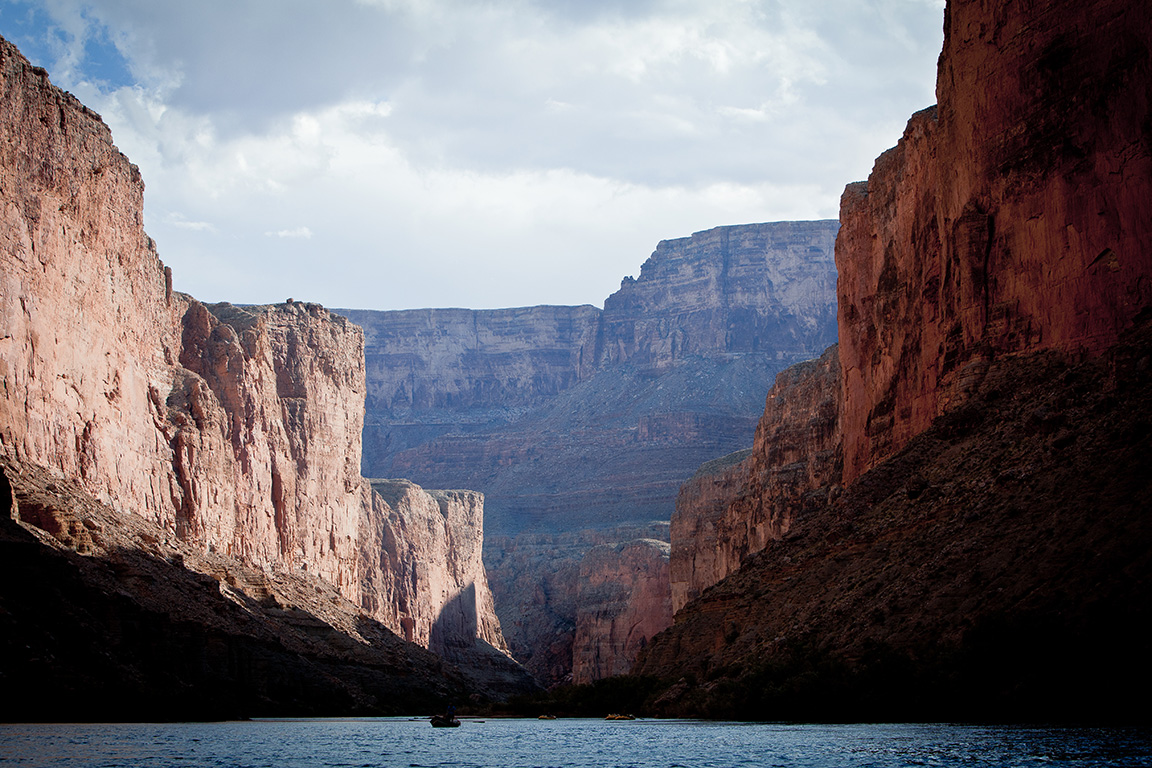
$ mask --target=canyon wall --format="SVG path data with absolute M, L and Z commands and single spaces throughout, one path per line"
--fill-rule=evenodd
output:
M 752 455 L 718 462 L 685 487 L 673 532 L 672 572 L 678 605 L 675 624 L 642 650 L 634 672 L 664 679 L 650 703 L 653 714 L 804 719 L 1145 720 L 1124 704 L 1152 681 L 1146 635 L 1149 575 L 1149 421 L 1152 405 L 1146 372 L 1152 356 L 1152 110 L 1152 14 L 1138 4 L 1108 0 L 993 3 L 959 0 L 948 3 L 937 85 L 939 105 L 914 115 L 897 147 L 879 157 L 867 182 L 847 186 L 835 254 L 839 271 L 839 375 L 832 354 L 808 366 L 811 390 L 770 429 L 768 404 Z M 760 484 L 751 467 L 799 475 L 785 508 L 764 515 L 779 491 Z M 717 533 L 730 511 L 739 511 L 731 543 Z
M 564 531 L 559 533 L 522 533 L 514 537 L 486 536 L 484 557 L 501 622 L 511 652 L 538 680 L 550 684 L 574 681 L 574 661 L 581 649 L 598 643 L 598 664 L 583 668 L 584 682 L 609 669 L 626 670 L 635 657 L 635 650 L 670 623 L 672 614 L 661 607 L 670 603 L 667 561 L 668 523 L 656 521 L 646 525 Z M 630 542 L 648 542 L 642 549 L 648 556 L 643 569 L 651 575 L 663 568 L 664 575 L 646 578 L 636 585 L 633 576 L 618 569 L 607 572 L 605 589 L 613 590 L 618 599 L 608 606 L 591 591 L 583 590 L 594 552 L 611 551 Z M 614 628 L 636 627 L 626 648 L 622 638 L 611 638 Z
M 677 611 L 707 588 L 737 570 L 746 557 L 787 534 L 794 518 L 802 517 L 808 509 L 822 507 L 838 492 L 842 466 L 839 414 L 841 396 L 837 346 L 833 345 L 818 359 L 793 366 L 780 373 L 768 395 L 752 449 L 704 464 L 681 488 L 671 526 L 671 582 L 673 611 Z
M 598 546 L 588 551 L 581 562 L 577 590 L 577 613 L 572 659 L 572 681 L 576 684 L 587 684 L 600 679 L 627 673 L 638 655 L 652 637 L 672 623 L 672 605 L 668 588 L 670 546 L 667 542 L 650 539 L 638 539 L 616 544 Z
M 943 411 L 962 402 L 996 355 L 1039 349 L 1095 354 L 1107 347 L 1151 299 L 1152 159 L 1149 155 L 1149 13 L 1123 0 L 1076 5 L 1051 1 L 1001 5 L 970 1 L 950 3 L 937 84 L 938 107 L 914 115 L 897 147 L 880 156 L 867 182 L 848 186 L 841 200 L 841 231 L 837 244 L 840 353 L 844 382 L 845 481 L 849 481 L 899 449 Z
M 428 487 L 472 487 L 484 493 L 489 547 L 485 555 L 500 617 L 512 653 L 545 683 L 570 680 L 579 618 L 605 609 L 581 603 L 578 586 L 581 563 L 591 547 L 621 544 L 638 536 L 621 532 L 664 521 L 663 540 L 679 486 L 704 461 L 750 445 L 771 379 L 787 365 L 816 356 L 835 338 L 833 247 L 838 221 L 729 225 L 660 243 L 635 278 L 627 277 L 603 307 L 532 307 L 498 310 L 427 309 L 392 312 L 338 310 L 365 328 L 367 368 L 363 472 L 373 476 L 405 477 Z M 630 663 L 636 641 L 581 639 L 599 649 L 599 660 L 582 668 L 592 675 Z M 640 634 L 659 630 L 649 621 Z M 623 651 L 618 664 L 607 657 Z M 618 589 L 634 589 L 626 579 Z
M 3 226 L 0 230 L 0 393 L 0 454 L 17 466 L 39 467 L 78 484 L 94 499 L 157 524 L 168 537 L 270 572 L 306 573 L 332 583 L 346 599 L 401 634 L 413 622 L 417 642 L 432 643 L 438 626 L 444 645 L 476 641 L 504 650 L 480 558 L 482 497 L 442 494 L 430 503 L 386 502 L 359 475 L 365 386 L 362 330 L 315 304 L 289 302 L 268 308 L 206 305 L 172 290 L 172 279 L 142 227 L 143 183 L 136 168 L 113 146 L 109 130 L 95 114 L 49 83 L 45 71 L 31 66 L 7 41 L 1 41 L 0 180 Z M 474 600 L 472 620 L 451 620 L 449 606 L 467 592 Z M 400 605 L 393 585 L 402 579 L 415 585 Z M 370 552 L 402 538 L 406 542 L 384 557 Z
M 600 311 L 594 307 L 532 307 L 498 310 L 431 309 L 390 312 L 339 310 L 365 329 L 368 397 L 364 437 L 364 474 L 407 478 L 426 486 L 475 488 L 485 493 L 490 531 L 497 534 L 667 519 L 679 483 L 703 460 L 748 444 L 761 408 L 765 382 L 786 365 L 815 356 L 835 338 L 833 246 L 838 222 L 821 220 L 722 227 L 660 243 L 636 279 L 627 278 Z

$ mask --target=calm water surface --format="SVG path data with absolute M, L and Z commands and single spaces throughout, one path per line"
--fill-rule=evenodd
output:
M 573 719 L 547 721 L 512 719 L 466 720 L 459 729 L 432 729 L 426 720 L 369 719 L 277 720 L 219 723 L 80 725 L 0 725 L 0 765 L 36 766 L 234 768 L 393 767 L 514 768 L 644 766 L 703 768 L 738 766 L 775 766 L 833 768 L 908 766 L 1152 766 L 1152 731 L 1136 729 L 1073 729 L 936 725 L 800 725 L 651 720 L 617 722 Z

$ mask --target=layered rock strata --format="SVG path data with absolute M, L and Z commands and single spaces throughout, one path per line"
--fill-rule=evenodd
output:
M 867 182 L 848 186 L 841 200 L 842 229 L 837 244 L 840 353 L 844 382 L 845 481 L 849 481 L 897 450 L 944 411 L 963 401 L 996 355 L 1038 349 L 1095 354 L 1110 345 L 1152 297 L 1152 162 L 1148 124 L 1152 21 L 1146 10 L 1123 0 L 1077 4 L 1048 0 L 1027 7 L 964 1 L 949 4 L 937 85 L 938 107 L 914 115 L 897 147 L 880 156 Z
M 444 526 L 422 525 L 429 512 L 418 504 L 392 505 L 377 496 L 359 474 L 364 391 L 363 334 L 357 326 L 315 304 L 288 303 L 271 307 L 208 306 L 172 290 L 172 278 L 141 227 L 143 184 L 137 170 L 118 151 L 99 117 L 53 86 L 8 43 L 0 40 L 0 133 L 2 208 L 0 294 L 0 455 L 23 466 L 38 467 L 79 483 L 84 492 L 118 510 L 139 515 L 182 543 L 273 573 L 309 573 L 335 586 L 343 597 L 402 635 L 412 622 L 418 642 L 432 642 L 434 625 L 444 633 L 442 645 L 482 643 L 503 650 L 481 562 L 480 497 L 447 497 L 434 503 Z M 445 606 L 471 589 L 478 612 L 474 622 L 449 620 Z M 414 592 L 402 606 L 393 602 L 397 580 L 412 581 Z M 399 538 L 408 542 L 389 558 L 377 557 L 372 550 Z M 467 546 L 459 560 L 443 536 Z M 432 551 L 440 560 L 421 560 Z
M 666 542 L 650 539 L 640 539 L 611 545 L 597 546 L 586 553 L 581 563 L 577 591 L 577 614 L 572 659 L 572 679 L 575 684 L 584 684 L 629 672 L 639 653 L 656 634 L 672 624 L 672 603 L 668 588 L 670 544 Z
M 512 653 L 540 681 L 549 685 L 572 682 L 576 638 L 582 615 L 594 615 L 592 607 L 581 594 L 581 574 L 585 569 L 585 559 L 595 550 L 612 550 L 622 542 L 645 541 L 668 542 L 669 527 L 667 522 L 655 522 L 644 526 L 622 526 L 610 529 L 589 529 L 559 533 L 522 533 L 515 537 L 487 537 L 484 555 L 496 603 L 503 615 L 501 625 Z M 654 607 L 668 602 L 668 580 L 663 578 L 634 593 L 632 576 L 617 572 L 620 591 L 647 600 L 651 597 L 654 605 L 629 607 L 627 599 L 616 604 L 618 611 L 652 615 Z M 595 669 L 628 667 L 634 658 L 634 652 L 612 661 L 624 645 L 613 642 L 600 648 L 601 664 Z M 649 620 L 641 631 L 649 636 L 664 628 Z M 588 624 L 585 643 L 593 641 Z
M 485 493 L 492 532 L 499 534 L 647 521 L 669 515 L 677 487 L 703 459 L 747 444 L 762 406 L 763 382 L 790 363 L 812 357 L 834 340 L 834 271 L 831 253 L 838 222 L 820 220 L 723 227 L 660 243 L 637 279 L 627 278 L 600 311 L 594 307 L 533 307 L 498 310 L 433 309 L 386 312 L 339 310 L 365 329 L 368 366 L 364 472 L 374 476 L 406 476 L 425 486 L 475 488 Z
M 793 366 L 780 373 L 768 395 L 752 450 L 735 454 L 705 464 L 681 488 L 671 526 L 671 583 L 673 611 L 678 611 L 707 588 L 737 570 L 746 557 L 787 534 L 794 519 L 826 504 L 838 492 L 842 466 L 839 414 L 841 396 L 837 347 L 833 345 L 818 359 Z
M 565 595 L 573 594 L 580 561 L 589 546 L 627 541 L 578 534 L 560 562 L 538 561 L 531 538 L 535 533 L 558 542 L 569 532 L 643 525 L 670 517 L 679 485 L 705 460 L 746 446 L 752 440 L 768 381 L 786 365 L 815 356 L 834 339 L 834 272 L 831 252 L 838 222 L 820 220 L 723 227 L 660 243 L 637 279 L 627 278 L 600 311 L 594 307 L 535 307 L 482 311 L 435 309 L 389 312 L 340 310 L 365 328 L 368 366 L 364 464 L 365 473 L 408 477 L 426 486 L 475 488 L 485 493 L 488 534 L 518 538 L 524 556 L 488 556 L 498 607 L 513 653 L 547 683 L 569 679 L 577 608 Z M 542 594 L 520 587 L 523 582 L 552 585 Z M 544 571 L 524 573 L 512 569 L 515 562 Z
M 1152 358 L 1150 211 L 1152 17 L 1144 8 L 1112 0 L 996 5 L 960 0 L 948 4 L 937 88 L 940 105 L 913 116 L 899 145 L 878 159 L 869 181 L 845 190 L 838 247 L 841 392 L 840 411 L 845 489 L 810 508 L 794 507 L 791 529 L 677 612 L 675 627 L 655 638 L 637 662 L 637 673 L 664 677 L 664 689 L 650 702 L 655 713 L 754 717 L 1139 720 L 1124 704 L 1152 681 L 1146 637 L 1151 532 L 1147 521 L 1150 397 L 1145 372 Z M 751 484 L 738 470 L 709 478 L 695 492 L 713 517 L 743 496 Z

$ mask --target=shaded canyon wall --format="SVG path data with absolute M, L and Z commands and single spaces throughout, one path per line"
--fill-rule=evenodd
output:
M 1152 111 L 1152 15 L 1142 6 L 1108 0 L 1084 4 L 1057 1 L 997 4 L 959 0 L 948 3 L 935 106 L 914 115 L 897 147 L 878 158 L 868 182 L 847 186 L 835 254 L 839 271 L 839 368 L 814 389 L 840 428 L 813 430 L 829 449 L 842 445 L 842 475 L 835 457 L 794 487 L 803 498 L 787 503 L 791 522 L 758 551 L 757 511 L 773 503 L 777 491 L 758 483 L 749 466 L 804 473 L 805 456 L 788 450 L 796 429 L 816 425 L 798 408 L 774 462 L 768 461 L 771 403 L 750 457 L 706 467 L 683 491 L 690 533 L 673 532 L 672 577 L 678 586 L 676 623 L 642 651 L 636 672 L 666 679 L 651 708 L 664 715 L 825 718 L 1131 719 L 1123 702 L 1152 679 L 1142 625 L 1147 620 L 1150 444 L 1147 438 L 1152 262 Z M 700 532 L 708 545 L 679 551 L 677 544 Z M 716 533 L 732 515 L 737 525 L 731 544 Z
M 1038 349 L 1095 354 L 1107 347 L 1151 299 L 1152 160 L 1149 156 L 1149 13 L 1127 1 L 1076 4 L 1060 2 L 1012 3 L 953 2 L 945 17 L 945 40 L 937 80 L 938 107 L 914 115 L 897 147 L 879 157 L 867 182 L 848 186 L 841 200 L 842 229 L 837 244 L 840 353 L 844 382 L 845 481 L 849 481 L 899 449 L 943 411 L 963 401 L 996 355 Z

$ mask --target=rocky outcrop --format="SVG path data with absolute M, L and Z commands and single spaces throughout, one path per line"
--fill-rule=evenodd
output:
M 896 451 L 942 412 L 963 402 L 997 355 L 1037 349 L 1097 353 L 1108 346 L 1152 298 L 1152 162 L 1148 124 L 1152 21 L 1146 11 L 1122 0 L 1075 4 L 1058 0 L 999 8 L 966 0 L 949 4 L 937 86 L 939 106 L 914 115 L 897 147 L 879 158 L 867 182 L 848 186 L 841 203 L 842 228 L 837 244 L 840 353 L 844 382 L 845 481 L 849 481 Z
M 639 367 L 663 370 L 679 359 L 695 356 L 712 357 L 728 354 L 763 354 L 792 361 L 810 358 L 831 340 L 834 308 L 830 302 L 837 277 L 826 259 L 839 225 L 833 221 L 810 221 L 720 227 L 675 240 L 662 241 L 642 267 L 639 279 L 625 278 L 619 291 L 605 299 L 599 358 L 606 364 L 627 362 Z
M 1152 408 L 1146 370 L 1152 357 L 1150 221 L 1152 15 L 1128 2 L 990 4 L 960 0 L 948 4 L 937 89 L 940 105 L 913 116 L 899 146 L 879 158 L 867 183 L 850 185 L 842 198 L 842 227 L 837 243 L 844 490 L 793 511 L 791 528 L 678 612 L 675 625 L 647 646 L 634 671 L 665 678 L 651 709 L 660 714 L 838 719 L 1141 720 L 1123 704 L 1152 681 L 1144 632 L 1149 601 L 1149 420 Z M 721 474 L 696 493 L 716 516 L 723 496 L 743 497 L 752 482 Z M 775 464 L 787 468 L 787 450 Z
M 613 549 L 618 543 L 639 540 L 668 542 L 668 523 L 655 522 L 645 526 L 625 526 L 609 529 L 589 529 L 559 533 L 522 533 L 515 537 L 486 537 L 484 556 L 496 603 L 503 615 L 501 625 L 512 653 L 541 682 L 549 685 L 573 681 L 574 644 L 580 615 L 588 609 L 580 594 L 581 574 L 585 557 L 590 551 L 602 548 Z M 622 573 L 620 589 L 629 592 L 633 589 L 631 576 Z M 662 580 L 663 597 L 654 598 L 658 605 L 667 601 L 668 581 Z M 647 586 L 658 588 L 662 585 L 653 583 Z
M 472 624 L 441 616 L 442 645 L 480 641 L 503 648 L 479 560 L 481 504 L 478 497 L 456 497 L 443 503 L 448 526 L 416 528 L 428 515 L 418 503 L 394 507 L 376 496 L 359 474 L 364 391 L 363 335 L 357 326 L 315 304 L 287 303 L 269 308 L 205 305 L 172 290 L 171 278 L 141 226 L 143 184 L 136 169 L 113 147 L 107 126 L 69 95 L 56 89 L 7 42 L 0 40 L 0 181 L 3 227 L 0 231 L 0 456 L 25 467 L 38 467 L 75 482 L 92 498 L 155 524 L 175 541 L 272 573 L 306 573 L 333 585 L 344 598 L 397 632 L 446 608 L 438 586 L 451 584 L 474 591 L 478 612 Z M 411 602 L 396 606 L 385 584 L 418 576 L 380 572 L 380 566 L 410 567 L 413 559 L 433 550 L 444 558 L 423 564 L 430 586 L 415 584 Z M 404 529 L 413 549 L 394 562 L 361 554 Z M 447 535 L 470 548 L 452 563 L 445 553 L 452 542 L 430 538 Z
M 339 310 L 365 328 L 368 366 L 364 472 L 374 476 L 406 476 L 427 487 L 473 487 L 485 493 L 491 533 L 498 534 L 647 521 L 669 515 L 677 487 L 702 460 L 747 445 L 762 405 L 763 383 L 788 364 L 812 357 L 834 340 L 834 272 L 831 253 L 838 222 L 789 222 L 723 227 L 660 243 L 637 279 L 627 278 L 600 310 L 590 306 L 477 310 L 435 309 L 386 312 Z
M 577 612 L 572 658 L 572 681 L 578 685 L 629 672 L 638 654 L 656 634 L 672 624 L 672 606 L 668 587 L 670 545 L 664 541 L 642 539 L 611 545 L 602 545 L 589 550 L 581 562 L 576 598 Z
M 505 654 L 508 650 L 499 626 L 481 557 L 483 542 L 483 495 L 470 491 L 427 491 L 405 480 L 372 480 L 375 518 L 378 523 L 371 545 L 360 550 L 372 595 L 366 606 L 375 614 L 385 614 L 388 626 L 399 626 L 404 638 L 451 658 L 460 648 L 471 650 L 475 639 Z
M 673 611 L 677 611 L 708 587 L 736 571 L 746 557 L 787 534 L 795 518 L 803 517 L 808 510 L 823 507 L 838 491 L 842 465 L 839 420 L 840 396 L 838 354 L 834 344 L 819 359 L 793 366 L 780 373 L 767 397 L 764 414 L 758 426 L 753 449 L 704 464 L 681 488 L 671 526 L 672 553 L 671 582 Z

